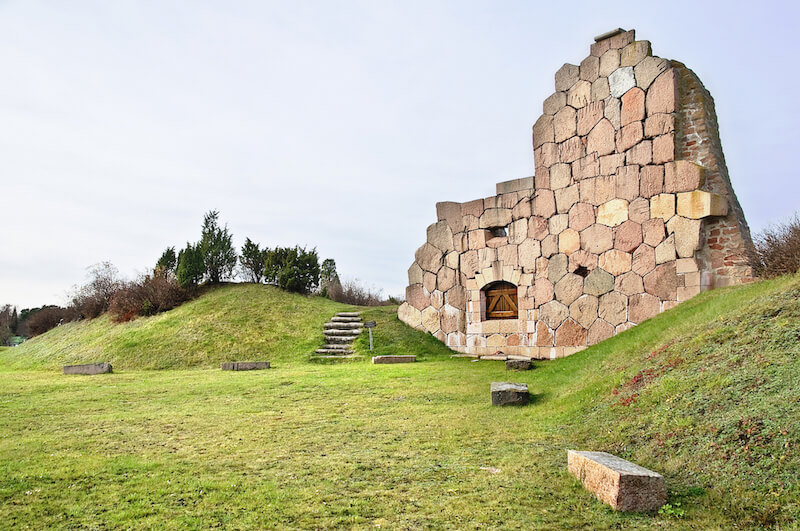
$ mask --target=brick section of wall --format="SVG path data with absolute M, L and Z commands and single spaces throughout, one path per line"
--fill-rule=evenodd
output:
M 682 159 L 695 162 L 706 168 L 706 181 L 703 189 L 724 196 L 727 200 L 729 210 L 727 216 L 708 219 L 703 223 L 705 246 L 697 255 L 702 261 L 702 269 L 713 273 L 713 285 L 719 287 L 753 280 L 753 275 L 748 256 L 753 246 L 750 231 L 742 209 L 731 184 L 719 134 L 718 122 L 713 98 L 695 73 L 681 63 L 672 60 L 673 66 L 679 74 L 680 109 L 676 116 L 676 150 Z

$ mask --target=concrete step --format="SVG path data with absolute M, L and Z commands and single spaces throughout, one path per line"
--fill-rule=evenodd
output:
M 352 350 L 352 345 L 350 344 L 325 344 L 320 348 L 324 349 L 333 350 Z
M 323 332 L 326 337 L 329 336 L 336 336 L 349 337 L 354 339 L 360 335 L 363 329 L 327 329 Z
M 312 360 L 316 360 L 323 359 L 327 360 L 340 359 L 351 359 L 361 357 L 357 355 L 313 355 L 309 358 Z
M 362 312 L 339 312 L 335 315 L 338 317 L 359 317 L 361 313 Z
M 325 341 L 329 343 L 349 344 L 353 343 L 356 337 L 354 336 L 338 336 L 334 335 L 332 336 L 325 334 Z
M 315 354 L 336 355 L 348 354 L 352 354 L 355 352 L 350 349 L 334 349 L 320 348 L 315 350 Z
M 329 329 L 346 329 L 350 330 L 355 329 L 359 329 L 363 328 L 363 323 L 359 322 L 329 322 L 324 324 L 324 328 Z
M 335 316 L 330 319 L 330 322 L 353 323 L 354 322 L 360 323 L 363 320 L 359 317 L 351 317 Z

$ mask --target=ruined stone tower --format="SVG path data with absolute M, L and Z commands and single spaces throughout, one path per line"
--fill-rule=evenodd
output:
M 720 141 L 713 99 L 695 74 L 679 62 L 652 56 L 649 41 L 636 41 L 634 31 L 617 30 L 598 37 L 580 66 L 566 64 L 555 73 L 555 92 L 543 102 L 543 113 L 533 125 L 535 176 L 496 184 L 497 195 L 464 203 L 442 202 L 436 204 L 438 221 L 427 228 L 427 242 L 418 249 L 408 273 L 407 301 L 398 310 L 401 321 L 429 332 L 455 350 L 480 355 L 501 352 L 544 359 L 565 356 L 617 334 L 707 289 L 750 280 L 752 273 L 746 258 L 752 240 L 745 219 L 730 182 Z

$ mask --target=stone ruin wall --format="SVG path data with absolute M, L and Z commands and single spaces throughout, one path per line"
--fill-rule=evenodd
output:
M 399 318 L 410 325 L 429 332 L 456 351 L 482 356 L 498 352 L 541 359 L 563 357 L 610 337 L 708 289 L 750 280 L 753 276 L 746 257 L 752 245 L 744 215 L 731 186 L 720 141 L 712 97 L 693 72 L 680 63 L 652 56 L 649 41 L 636 41 L 634 31 L 619 31 L 597 39 L 580 65 L 566 64 L 555 73 L 555 92 L 543 102 L 543 113 L 533 127 L 535 176 L 497 184 L 497 195 L 464 203 L 436 203 L 438 221 L 427 228 L 427 242 L 418 249 L 409 271 L 405 303 L 398 309 Z M 518 319 L 485 320 L 485 288 L 498 280 L 517 285 Z M 488 230 L 505 227 L 505 237 Z

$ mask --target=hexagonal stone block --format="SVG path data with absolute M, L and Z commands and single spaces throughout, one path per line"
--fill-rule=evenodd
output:
M 555 346 L 583 346 L 587 344 L 587 330 L 569 318 L 557 329 L 555 336 Z
M 679 285 L 678 275 L 677 277 L 675 262 L 673 261 L 658 266 L 651 272 L 644 276 L 644 283 L 645 291 L 657 297 L 662 300 L 677 300 L 677 289 Z
M 604 101 L 595 101 L 577 111 L 577 124 L 576 131 L 579 136 L 585 136 L 593 129 L 604 116 Z
M 543 101 L 543 114 L 553 115 L 565 105 L 566 105 L 566 93 L 563 91 L 557 91 Z
M 575 203 L 569 211 L 569 227 L 579 232 L 587 228 L 595 223 L 594 206 L 590 204 L 580 202 L 582 203 Z
M 625 93 L 636 85 L 633 67 L 627 66 L 629 67 L 621 67 L 617 69 L 609 75 L 609 83 L 611 95 L 615 98 L 621 98 Z
M 668 61 L 662 58 L 649 56 L 651 57 L 646 57 L 634 67 L 634 74 L 638 86 L 645 90 L 647 90 L 655 79 L 668 68 Z
M 533 288 L 534 292 L 534 303 L 535 307 L 538 307 L 552 300 L 553 300 L 554 294 L 553 284 L 546 278 L 536 278 Z
M 568 268 L 568 257 L 563 254 L 557 254 L 551 257 L 548 265 L 547 276 L 550 281 L 555 285 L 563 276 L 567 274 Z
M 554 137 L 556 143 L 560 143 L 576 134 L 577 114 L 575 109 L 569 106 L 565 106 L 554 115 L 553 123 L 554 127 Z
M 701 220 L 689 219 L 679 216 L 675 216 L 666 223 L 667 232 L 674 234 L 675 247 L 677 256 L 683 258 L 690 258 L 694 256 L 694 251 L 701 249 Z
M 588 329 L 595 321 L 598 316 L 598 298 L 592 295 L 584 294 L 574 301 L 569 307 L 569 313 L 571 318 L 583 327 Z
M 627 296 L 643 293 L 645 291 L 642 277 L 634 272 L 632 271 L 628 271 L 615 279 L 615 290 Z
M 624 252 L 617 249 L 612 249 L 601 254 L 597 266 L 615 276 L 631 270 L 632 257 L 630 253 Z
M 555 87 L 556 91 L 565 91 L 572 87 L 579 79 L 580 70 L 577 65 L 565 64 L 555 73 Z
M 558 145 L 559 147 L 559 161 L 565 163 L 571 163 L 585 156 L 586 152 L 586 147 L 580 137 L 575 136 Z
M 666 221 L 675 215 L 675 195 L 666 193 L 654 196 L 650 198 L 650 212 L 651 218 L 661 218 Z
M 637 121 L 622 127 L 616 136 L 616 148 L 618 152 L 625 152 L 638 144 L 644 139 L 642 122 Z
M 597 223 L 611 227 L 619 225 L 628 219 L 629 205 L 628 201 L 621 199 L 614 199 L 599 206 L 597 213 Z
M 646 102 L 647 115 L 651 115 L 659 113 L 671 113 L 677 111 L 678 93 L 678 77 L 675 69 L 669 69 L 659 75 L 653 82 L 647 91 Z
M 552 190 L 542 189 L 537 191 L 532 203 L 533 214 L 540 217 L 549 218 L 555 214 L 556 210 L 554 194 Z
M 636 41 L 622 48 L 620 66 L 636 66 L 645 58 L 652 55 L 651 44 L 649 41 Z
M 607 155 L 612 153 L 616 150 L 615 137 L 615 130 L 613 125 L 608 119 L 602 119 L 593 127 L 588 136 L 586 148 L 586 153 L 591 153 L 595 152 L 600 156 Z
M 426 307 L 422 312 L 422 324 L 424 328 L 428 331 L 433 334 L 440 329 L 439 316 L 439 312 L 435 308 L 431 307 Z
M 614 285 L 614 277 L 604 269 L 596 268 L 590 272 L 584 280 L 584 293 L 595 296 L 599 296 L 612 290 Z
M 648 293 L 644 293 L 629 297 L 629 313 L 628 320 L 637 324 L 657 315 L 660 311 L 660 302 L 658 298 Z
M 591 326 L 588 330 L 587 338 L 587 342 L 589 345 L 593 345 L 610 338 L 614 335 L 615 327 L 602 319 L 598 318 Z
M 629 209 L 629 219 L 638 223 L 642 223 L 650 218 L 650 205 L 649 200 L 641 197 L 639 197 L 630 202 Z
M 567 306 L 559 301 L 553 300 L 541 306 L 539 310 L 539 320 L 552 329 L 557 329 L 567 318 L 569 314 L 569 310 Z
M 542 115 L 535 123 L 533 127 L 533 141 L 534 149 L 538 148 L 544 144 L 554 142 L 554 133 L 553 116 L 547 115 Z
M 628 298 L 624 295 L 618 292 L 609 292 L 599 298 L 598 314 L 600 318 L 613 325 L 617 325 L 626 321 Z
M 443 251 L 431 244 L 426 242 L 415 252 L 415 260 L 424 271 L 428 271 L 436 274 L 442 265 L 444 256 Z
M 660 264 L 672 261 L 674 261 L 677 257 L 674 234 L 671 234 L 660 244 L 655 249 L 655 260 L 656 264 Z
M 573 229 L 567 229 L 559 234 L 559 252 L 568 255 L 568 256 L 580 249 L 580 236 L 579 232 Z
M 643 244 L 636 249 L 632 255 L 632 262 L 631 267 L 632 271 L 641 276 L 645 275 L 654 269 L 656 264 L 654 249 L 648 245 Z
M 595 224 L 581 231 L 581 248 L 595 254 L 599 254 L 613 248 L 613 232 L 610 227 L 602 224 Z
M 645 92 L 637 87 L 633 87 L 620 97 L 622 105 L 620 118 L 622 127 L 635 122 L 641 121 L 645 119 Z
M 640 174 L 640 193 L 642 197 L 649 198 L 660 194 L 664 192 L 664 167 L 660 165 L 647 165 L 642 168 Z
M 430 294 L 424 288 L 422 284 L 414 284 L 406 287 L 406 301 L 415 308 L 420 311 L 424 309 L 430 305 Z
M 598 75 L 606 78 L 620 66 L 620 51 L 615 49 L 607 51 L 600 56 Z
M 631 220 L 627 220 L 617 227 L 614 231 L 614 248 L 627 253 L 632 253 L 643 241 L 643 236 L 642 225 Z
M 554 286 L 554 291 L 556 299 L 566 305 L 570 304 L 583 294 L 583 286 L 584 278 L 573 273 L 568 273 L 561 278 Z
M 571 87 L 567 92 L 567 104 L 577 109 L 579 109 L 587 105 L 591 100 L 591 82 L 580 80 Z

